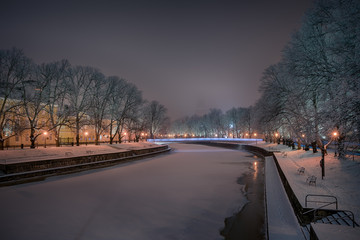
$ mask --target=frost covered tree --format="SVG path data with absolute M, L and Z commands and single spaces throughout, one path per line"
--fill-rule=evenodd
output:
M 232 108 L 226 112 L 226 114 L 227 124 L 229 128 L 229 133 L 230 131 L 233 137 L 234 138 L 238 138 L 240 137 L 241 129 L 241 124 L 240 117 L 241 119 L 242 108 L 236 108 L 234 107 Z
M 359 58 L 359 39 L 360 9 L 358 1 L 350 0 L 345 1 L 341 0 L 320 1 L 315 2 L 314 7 L 309 10 L 300 29 L 294 35 L 284 50 L 283 58 L 280 63 L 270 67 L 264 72 L 261 89 L 262 96 L 256 106 L 258 122 L 263 122 L 268 131 L 281 131 L 282 135 L 307 142 L 315 142 L 324 152 L 327 146 L 323 139 L 329 139 L 330 133 L 335 130 L 339 131 L 338 143 L 340 155 L 344 155 L 344 141 L 359 141 L 359 75 L 360 71 Z

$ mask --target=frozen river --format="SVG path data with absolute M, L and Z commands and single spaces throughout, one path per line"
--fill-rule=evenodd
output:
M 241 181 L 244 173 L 250 173 L 255 178 L 257 174 L 261 174 L 257 167 L 258 159 L 248 153 L 221 148 L 188 144 L 170 144 L 174 150 L 170 153 L 147 159 L 112 167 L 63 176 L 51 177 L 44 181 L 14 186 L 0 188 L 0 229 L 1 239 L 47 239 L 71 240 L 84 239 L 132 239 L 223 239 L 219 232 L 224 226 L 224 219 L 239 211 L 247 203 L 246 188 Z

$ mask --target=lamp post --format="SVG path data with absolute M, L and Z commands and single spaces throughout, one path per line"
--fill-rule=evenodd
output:
M 87 135 L 88 137 L 88 132 L 85 132 L 86 145 L 87 147 L 87 140 L 88 142 Z
M 44 147 L 45 149 L 46 147 L 46 141 L 47 137 L 47 133 L 46 130 L 43 134 L 45 135 L 45 139 L 44 142 L 45 140 Z
M 335 153 L 334 155 L 336 158 L 337 154 L 337 140 L 335 143 Z M 337 133 L 338 132 L 333 132 L 334 141 L 335 139 L 336 141 Z
M 302 137 L 304 141 L 303 150 L 305 150 L 305 134 L 302 134 Z
M 254 133 L 254 135 L 256 142 L 256 146 L 257 144 L 257 140 L 256 136 L 257 138 L 257 133 Z

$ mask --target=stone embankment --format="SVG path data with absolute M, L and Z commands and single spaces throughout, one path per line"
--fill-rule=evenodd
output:
M 55 175 L 76 172 L 91 169 L 111 166 L 117 164 L 141 159 L 147 157 L 167 152 L 171 150 L 167 145 L 162 145 L 158 146 L 139 149 L 134 149 L 123 151 L 108 153 L 95 154 L 95 152 L 90 150 L 87 151 L 85 156 L 73 156 L 74 154 L 70 152 L 65 152 L 65 157 L 61 158 L 44 160 L 33 160 L 17 162 L 5 161 L 0 164 L 0 171 L 3 173 L 0 177 L 0 185 L 12 184 L 24 181 L 29 181 L 29 179 L 43 178 L 51 175 Z

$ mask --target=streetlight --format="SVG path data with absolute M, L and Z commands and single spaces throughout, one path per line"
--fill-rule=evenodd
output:
M 88 132 L 85 132 L 86 144 L 87 147 L 87 140 L 88 142 L 87 135 L 88 137 Z
M 47 136 L 47 132 L 46 130 L 43 134 L 45 135 L 45 141 L 44 148 L 46 148 L 46 142 Z
M 256 139 L 257 134 L 258 133 L 254 133 L 255 140 L 256 140 L 256 145 L 257 143 L 257 137 Z
M 303 149 L 304 151 L 305 149 L 305 143 L 306 145 L 305 140 L 305 134 L 302 134 L 301 137 L 302 137 L 304 142 Z
M 337 154 L 337 147 L 338 149 L 337 144 L 337 140 L 335 143 L 335 153 L 334 155 L 336 158 Z M 337 132 L 333 132 L 333 135 L 335 141 L 338 134 Z

